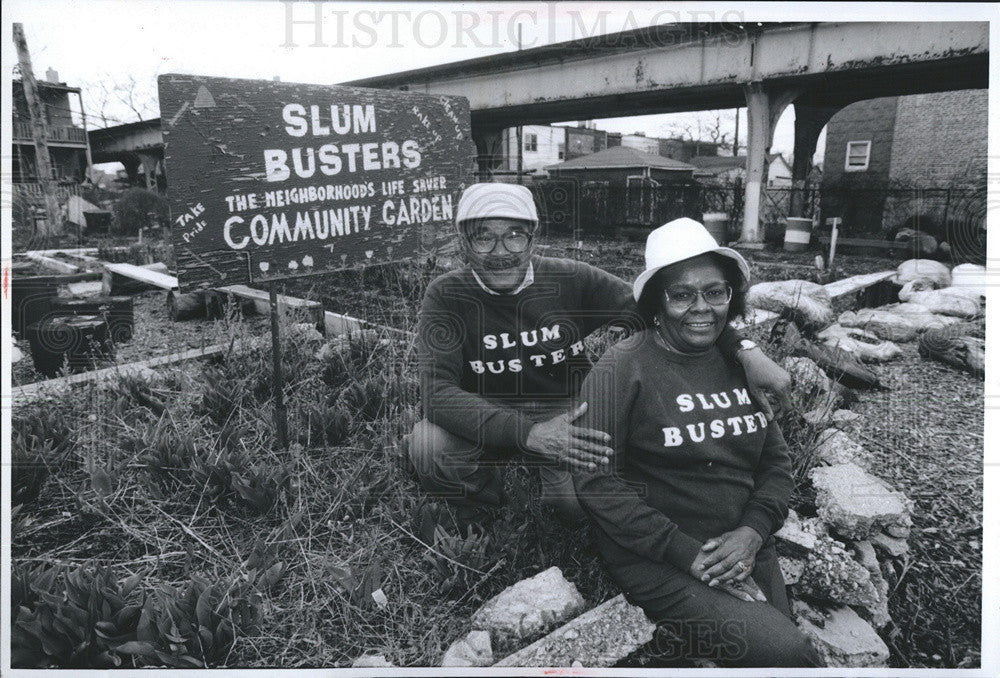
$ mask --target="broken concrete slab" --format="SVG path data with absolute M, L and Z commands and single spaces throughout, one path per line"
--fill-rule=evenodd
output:
M 452 644 L 445 653 L 441 663 L 441 667 L 479 667 L 490 666 L 494 661 L 489 631 L 476 630 L 471 632 L 465 637 Z
M 789 508 L 789 513 L 781 528 L 775 533 L 777 550 L 779 554 L 793 558 L 807 556 L 812 552 L 816 545 L 817 538 L 826 535 L 826 527 L 816 518 L 802 518 L 793 510 Z
M 792 378 L 793 394 L 804 400 L 810 398 L 829 393 L 832 388 L 832 382 L 823 370 L 810 358 L 802 357 L 789 357 L 782 361 L 782 365 Z
M 544 631 L 578 614 L 585 606 L 584 600 L 574 584 L 566 580 L 559 568 L 554 566 L 534 576 L 518 582 L 485 603 L 472 617 L 473 629 L 489 631 L 495 640 L 506 639 L 524 639 Z
M 784 581 L 786 585 L 792 585 L 798 582 L 806 565 L 805 561 L 800 559 L 791 558 L 784 556 L 778 556 L 778 563 Z
M 871 573 L 862 565 L 853 559 L 841 543 L 828 537 L 817 539 L 816 547 L 807 560 L 798 580 L 792 588 L 796 595 L 853 607 L 877 627 L 883 627 L 889 620 L 887 601 L 887 587 L 881 589 L 873 582 Z
M 842 463 L 813 469 L 808 473 L 817 492 L 817 514 L 836 533 L 846 538 L 858 540 L 866 538 L 883 528 L 892 525 L 908 527 L 912 524 L 910 513 L 912 504 L 903 494 L 892 489 L 885 483 L 853 463 Z
M 886 668 L 888 664 L 889 652 L 888 648 L 872 627 L 848 607 L 838 607 L 820 612 L 811 608 L 806 603 L 797 600 L 792 602 L 793 613 L 799 627 L 808 638 L 829 668 Z M 823 624 L 818 624 L 814 622 L 822 614 Z M 802 610 L 803 606 L 809 611 Z
M 893 537 L 882 532 L 877 532 L 869 537 L 869 540 L 877 551 L 893 558 L 900 558 L 908 552 L 908 544 L 906 539 Z
M 825 429 L 819 434 L 814 451 L 818 458 L 827 464 L 833 465 L 849 463 L 865 457 L 866 453 L 865 449 L 850 436 L 837 428 L 830 427 Z
M 833 413 L 831 418 L 834 424 L 840 428 L 844 428 L 844 425 L 853 423 L 861 419 L 861 415 L 846 409 L 838 409 Z
M 494 664 L 497 667 L 572 667 L 577 662 L 586 667 L 610 667 L 652 640 L 656 627 L 646 616 L 642 609 L 627 602 L 621 594 L 577 617 L 567 624 L 532 644 Z

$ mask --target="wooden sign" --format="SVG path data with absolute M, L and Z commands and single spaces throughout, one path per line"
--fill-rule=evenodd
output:
M 433 246 L 437 231 L 451 226 L 460 192 L 473 181 L 474 146 L 471 138 L 469 102 L 464 97 L 427 95 L 397 91 L 168 74 L 159 77 L 159 95 L 174 248 L 180 289 L 257 282 L 415 257 Z

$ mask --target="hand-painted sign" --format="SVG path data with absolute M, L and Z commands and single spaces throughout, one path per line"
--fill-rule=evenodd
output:
M 434 245 L 436 232 L 452 223 L 459 194 L 471 182 L 474 156 L 468 100 L 462 97 L 425 95 L 407 92 L 168 74 L 159 77 L 159 95 L 178 282 L 181 289 L 279 279 L 307 273 L 409 258 Z

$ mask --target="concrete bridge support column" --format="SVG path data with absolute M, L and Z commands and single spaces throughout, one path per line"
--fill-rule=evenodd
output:
M 502 130 L 498 128 L 485 128 L 473 127 L 472 134 L 477 154 L 477 181 L 489 181 L 493 171 L 499 168 L 499 162 L 503 159 L 502 148 Z
M 767 156 L 771 146 L 774 128 L 784 110 L 800 92 L 795 90 L 784 90 L 776 92 L 770 92 L 764 89 L 761 83 L 756 82 L 745 85 L 744 92 L 747 104 L 748 135 L 747 146 L 747 176 L 746 180 L 743 219 L 743 227 L 740 239 L 741 244 L 759 244 L 763 241 L 759 222 L 761 209 L 762 192 L 765 182 L 767 166 Z
M 795 116 L 793 165 L 792 170 L 792 191 L 790 197 L 789 217 L 805 217 L 806 199 L 805 189 L 808 176 L 811 171 L 818 138 L 823 128 L 830 119 L 841 107 L 817 104 L 809 102 L 805 95 L 796 99 L 794 103 Z

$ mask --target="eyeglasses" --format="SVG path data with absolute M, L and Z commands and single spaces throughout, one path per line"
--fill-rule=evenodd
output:
M 472 250 L 478 254 L 488 254 L 494 251 L 498 241 L 502 241 L 506 250 L 510 253 L 522 253 L 527 250 L 532 238 L 532 234 L 520 229 L 511 229 L 499 236 L 492 231 L 484 229 L 468 235 L 467 239 Z
M 722 306 L 728 303 L 732 299 L 733 291 L 729 285 L 723 284 L 710 286 L 702 291 L 691 288 L 677 288 L 664 292 L 665 301 L 671 309 L 678 312 L 687 310 L 695 304 L 699 295 L 711 306 Z

